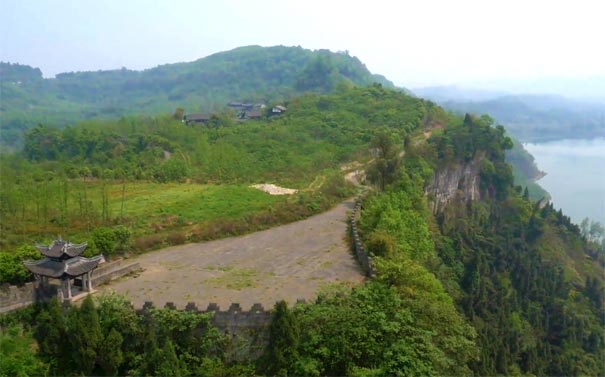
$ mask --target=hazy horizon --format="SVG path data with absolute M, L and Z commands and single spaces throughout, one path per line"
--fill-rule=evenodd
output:
M 605 75 L 605 50 L 597 48 L 605 31 L 601 17 L 604 7 L 598 1 L 578 1 L 571 6 L 540 1 L 528 3 L 517 1 L 498 4 L 467 0 L 460 2 L 430 1 L 421 3 L 380 1 L 352 5 L 343 1 L 293 3 L 270 0 L 257 2 L 229 1 L 211 4 L 189 0 L 177 2 L 154 2 L 153 6 L 139 0 L 122 3 L 114 0 L 100 2 L 43 0 L 36 2 L 2 2 L 0 16 L 1 49 L 0 60 L 33 66 L 41 69 L 45 77 L 52 77 L 59 72 L 90 71 L 126 68 L 136 70 L 148 69 L 159 65 L 191 61 L 219 52 L 247 45 L 271 46 L 275 45 L 296 46 L 316 50 L 348 51 L 365 63 L 370 71 L 384 75 L 398 85 L 408 87 L 443 85 L 474 85 L 491 82 L 528 81 L 546 78 L 586 78 Z

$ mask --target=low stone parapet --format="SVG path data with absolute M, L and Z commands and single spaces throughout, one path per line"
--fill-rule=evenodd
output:
M 4 313 L 19 309 L 29 305 L 38 300 L 44 301 L 56 296 L 57 292 L 56 286 L 51 284 L 41 287 L 37 287 L 39 282 L 29 282 L 21 286 L 17 286 L 5 284 L 0 286 L 0 313 Z M 123 276 L 141 269 L 140 264 L 134 261 L 124 259 L 112 262 L 108 262 L 101 265 L 93 271 L 92 276 L 93 286 L 98 286 Z
M 35 287 L 36 283 L 34 282 L 29 282 L 21 286 L 17 286 L 5 284 L 0 286 L 0 313 L 4 313 L 24 307 L 33 303 L 36 299 Z
M 350 227 L 352 247 L 354 254 L 362 269 L 368 277 L 373 278 L 377 275 L 376 274 L 373 262 L 372 257 L 365 248 L 361 240 L 357 227 L 357 222 L 361 209 L 362 203 L 359 198 L 356 202 L 354 209 L 350 217 Z

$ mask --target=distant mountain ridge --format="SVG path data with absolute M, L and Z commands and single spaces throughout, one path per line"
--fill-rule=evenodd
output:
M 605 104 L 596 101 L 573 99 L 553 94 L 512 94 L 507 92 L 464 88 L 452 86 L 420 88 L 413 90 L 416 95 L 433 100 L 450 110 L 461 113 L 488 114 L 504 125 L 511 134 L 523 142 L 536 141 L 542 141 L 553 139 L 605 137 Z
M 141 71 L 135 71 L 126 69 L 103 71 L 62 73 L 51 79 L 44 79 L 39 69 L 17 64 L 0 63 L 0 71 L 2 100 L 0 116 L 1 128 L 0 143 L 9 145 L 19 142 L 23 131 L 39 123 L 60 126 L 80 120 L 94 118 L 113 118 L 130 114 L 151 114 L 171 112 L 179 106 L 189 111 L 210 111 L 224 107 L 228 101 L 243 101 L 266 102 L 281 100 L 306 92 L 326 93 L 341 85 L 366 85 L 377 83 L 389 88 L 395 88 L 392 82 L 380 75 L 372 74 L 360 60 L 346 53 L 323 50 L 312 51 L 298 47 L 276 46 L 272 47 L 246 46 L 208 56 L 192 62 L 168 64 Z

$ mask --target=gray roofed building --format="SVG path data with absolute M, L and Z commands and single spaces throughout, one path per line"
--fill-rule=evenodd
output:
M 58 278 L 69 277 L 74 278 L 83 275 L 92 270 L 105 261 L 104 257 L 101 255 L 92 258 L 80 257 L 82 256 L 75 257 L 68 260 L 58 261 L 53 259 L 47 258 L 35 261 L 24 261 L 24 266 L 33 273 L 39 275 L 54 278 Z
M 279 105 L 277 105 L 273 107 L 270 112 L 270 115 L 279 115 L 285 112 L 286 112 L 287 108 L 285 106 Z
M 50 246 L 36 245 L 36 247 L 44 256 L 52 258 L 56 258 L 67 259 L 73 257 L 80 256 L 87 246 L 87 243 L 77 244 L 73 244 L 59 239 L 54 241 Z
M 211 115 L 202 113 L 197 113 L 199 114 L 188 114 L 184 116 L 183 121 L 183 122 L 187 124 L 194 123 L 204 123 L 208 122 L 211 118 Z
M 37 245 L 37 249 L 45 256 L 43 259 L 35 261 L 24 261 L 23 265 L 34 274 L 40 285 L 44 285 L 48 284 L 48 278 L 58 279 L 62 282 L 58 294 L 61 301 L 71 301 L 72 297 L 72 285 L 71 280 L 80 277 L 82 281 L 82 286 L 88 293 L 92 292 L 92 278 L 91 273 L 99 264 L 105 262 L 104 256 L 100 255 L 90 258 L 83 257 L 81 255 L 87 247 L 87 243 L 75 244 L 60 239 L 54 241 L 51 245 L 47 246 Z

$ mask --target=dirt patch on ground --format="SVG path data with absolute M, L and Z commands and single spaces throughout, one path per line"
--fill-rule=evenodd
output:
M 347 239 L 347 212 L 354 207 L 351 199 L 329 211 L 298 222 L 243 236 L 214 241 L 167 248 L 143 255 L 136 259 L 144 270 L 138 277 L 128 277 L 100 287 L 99 291 L 113 290 L 129 297 L 135 306 L 140 306 L 147 300 L 154 302 L 157 307 L 171 301 L 181 308 L 189 302 L 195 302 L 199 308 L 205 308 L 211 302 L 217 303 L 225 311 L 233 301 L 240 304 L 246 310 L 258 302 L 270 309 L 276 301 L 283 299 L 292 304 L 298 299 L 314 300 L 319 289 L 328 284 L 340 282 L 350 284 L 358 284 L 365 279 L 348 246 Z
M 284 188 L 273 184 L 257 184 L 255 185 L 249 186 L 255 188 L 270 194 L 271 195 L 290 195 L 295 193 L 299 190 L 293 189 Z

